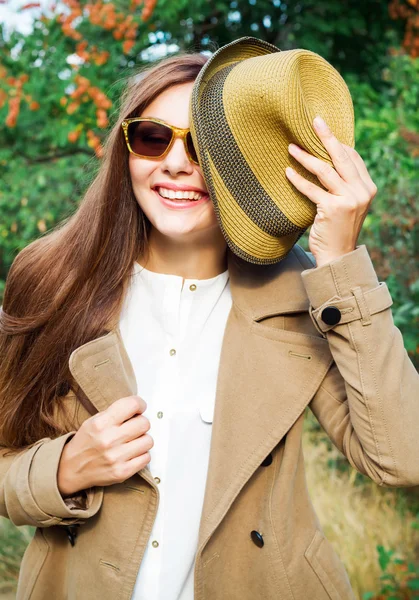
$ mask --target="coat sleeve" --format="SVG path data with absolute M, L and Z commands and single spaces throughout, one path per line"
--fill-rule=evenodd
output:
M 327 339 L 334 361 L 329 371 L 310 404 L 310 408 L 334 444 L 346 457 L 352 466 L 382 486 L 405 487 L 419 485 L 419 375 L 405 350 L 401 332 L 394 324 L 391 310 L 392 300 L 386 283 L 379 282 L 365 244 L 351 252 L 324 265 L 302 271 L 301 275 L 310 303 L 310 315 L 317 330 Z M 321 315 L 327 306 L 334 306 L 340 310 L 340 320 L 335 324 L 326 324 Z
M 83 524 L 90 517 L 96 514 L 100 509 L 103 499 L 103 487 L 90 488 L 83 493 L 79 493 L 67 498 L 63 498 L 60 493 L 57 482 L 57 476 L 59 463 L 64 446 L 76 432 L 72 431 L 55 439 L 44 438 L 21 450 L 13 451 L 4 447 L 0 448 L 0 516 L 8 518 L 17 526 L 26 525 L 41 527 L 49 527 L 55 525 Z

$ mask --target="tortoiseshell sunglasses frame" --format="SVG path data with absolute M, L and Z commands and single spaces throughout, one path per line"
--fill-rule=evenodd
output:
M 128 149 L 133 155 L 150 160 L 160 160 L 165 157 L 173 145 L 175 139 L 179 137 L 183 139 L 185 150 L 190 161 L 199 165 L 199 162 L 192 157 L 187 144 L 186 136 L 190 132 L 190 128 L 185 129 L 175 127 L 164 121 L 156 118 L 138 117 L 124 119 L 121 124 Z M 172 138 L 164 152 L 158 156 L 148 156 L 139 154 L 133 151 L 129 142 L 128 131 L 129 124 L 133 122 L 144 122 L 142 121 L 152 122 L 163 125 L 172 130 Z

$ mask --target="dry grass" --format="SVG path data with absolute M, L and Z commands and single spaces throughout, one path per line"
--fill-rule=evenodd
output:
M 382 574 L 378 561 L 377 545 L 396 551 L 394 556 L 416 563 L 419 563 L 419 531 L 411 526 L 417 519 L 408 506 L 415 504 L 415 498 L 408 491 L 381 487 L 366 479 L 359 485 L 360 475 L 351 467 L 344 472 L 329 466 L 331 460 L 338 459 L 342 456 L 334 447 L 330 451 L 330 446 L 321 434 L 312 434 L 307 430 L 304 435 L 303 447 L 307 471 L 307 480 L 311 498 L 326 536 L 332 544 L 345 565 L 355 592 L 360 600 L 365 592 L 378 592 L 381 588 L 379 579 Z M 405 501 L 410 495 L 412 502 Z M 414 494 L 419 491 L 415 488 Z

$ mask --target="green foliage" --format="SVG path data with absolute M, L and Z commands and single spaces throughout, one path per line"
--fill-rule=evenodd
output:
M 4 518 L 0 518 L 0 595 L 4 592 L 14 589 L 16 585 L 16 581 L 18 574 L 22 557 L 27 545 L 33 536 L 35 529 L 34 527 L 15 527 L 11 522 Z
M 346 4 L 343 11 L 341 0 L 291 0 L 286 3 L 279 0 L 217 1 L 209 4 L 206 0 L 181 1 L 159 0 L 149 19 L 144 21 L 138 8 L 133 10 L 128 0 L 103 3 L 107 12 L 97 19 L 85 0 L 64 0 L 67 12 L 77 15 L 71 26 L 65 24 L 58 13 L 36 18 L 32 34 L 0 35 L 0 182 L 0 304 L 8 269 L 17 252 L 71 214 L 97 169 L 101 145 L 116 114 L 121 87 L 136 67 L 152 59 L 152 50 L 159 50 L 165 42 L 169 53 L 177 49 L 212 50 L 241 36 L 250 35 L 265 39 L 283 49 L 302 47 L 319 53 L 339 69 L 350 87 L 355 106 L 357 147 L 379 189 L 358 241 L 366 244 L 380 278 L 387 281 L 394 303 L 392 307 L 395 323 L 402 330 L 406 349 L 419 367 L 419 324 L 418 217 L 415 208 L 418 185 L 418 132 L 419 62 L 395 51 L 403 39 L 403 22 L 390 19 L 387 3 L 377 0 Z
M 417 198 L 419 187 L 419 132 L 419 114 L 417 108 L 417 99 L 419 95 L 419 61 L 400 52 L 391 56 L 388 65 L 383 71 L 383 82 L 378 91 L 353 76 L 348 76 L 348 84 L 355 100 L 357 149 L 363 158 L 379 190 L 366 219 L 360 237 L 360 243 L 365 243 L 373 260 L 377 272 L 382 280 L 386 280 L 394 302 L 392 309 L 395 323 L 402 331 L 406 350 L 419 367 L 419 218 L 417 207 Z
M 36 162 L 27 161 L 19 156 L 14 156 L 7 147 L 0 151 L 0 177 L 2 184 L 0 195 L 0 212 L 1 216 L 0 231 L 0 283 L 4 285 L 8 269 L 15 255 L 33 240 L 70 215 L 74 210 L 83 185 L 87 182 L 91 175 L 86 172 L 86 157 L 82 158 L 78 153 L 69 158 L 53 158 L 41 166 Z M 24 129 L 18 124 L 17 128 L 20 134 L 24 135 Z M 2 296 L 2 288 L 0 284 L 0 305 Z
M 378 560 L 382 573 L 380 580 L 381 586 L 379 592 L 365 592 L 362 596 L 362 600 L 419 600 L 419 562 L 414 563 L 409 561 L 405 558 L 397 558 L 395 551 L 391 549 L 387 549 L 380 545 L 377 546 Z

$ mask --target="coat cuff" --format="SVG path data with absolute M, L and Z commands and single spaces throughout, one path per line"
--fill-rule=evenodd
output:
M 90 488 L 83 493 L 79 492 L 67 498 L 62 497 L 58 487 L 57 479 L 58 467 L 64 446 L 76 432 L 72 431 L 55 439 L 46 442 L 39 446 L 31 461 L 28 479 L 27 497 L 31 499 L 33 504 L 33 509 L 39 520 L 48 520 L 48 516 L 54 519 L 86 519 L 95 514 L 100 508 L 103 497 L 103 488 Z
M 379 282 L 370 257 L 365 245 L 361 245 L 354 250 L 322 266 L 302 271 L 301 275 L 310 303 L 309 312 L 314 324 L 323 337 L 326 337 L 325 333 L 351 321 L 360 320 L 363 325 L 370 325 L 372 315 L 388 308 L 394 303 L 385 282 Z

